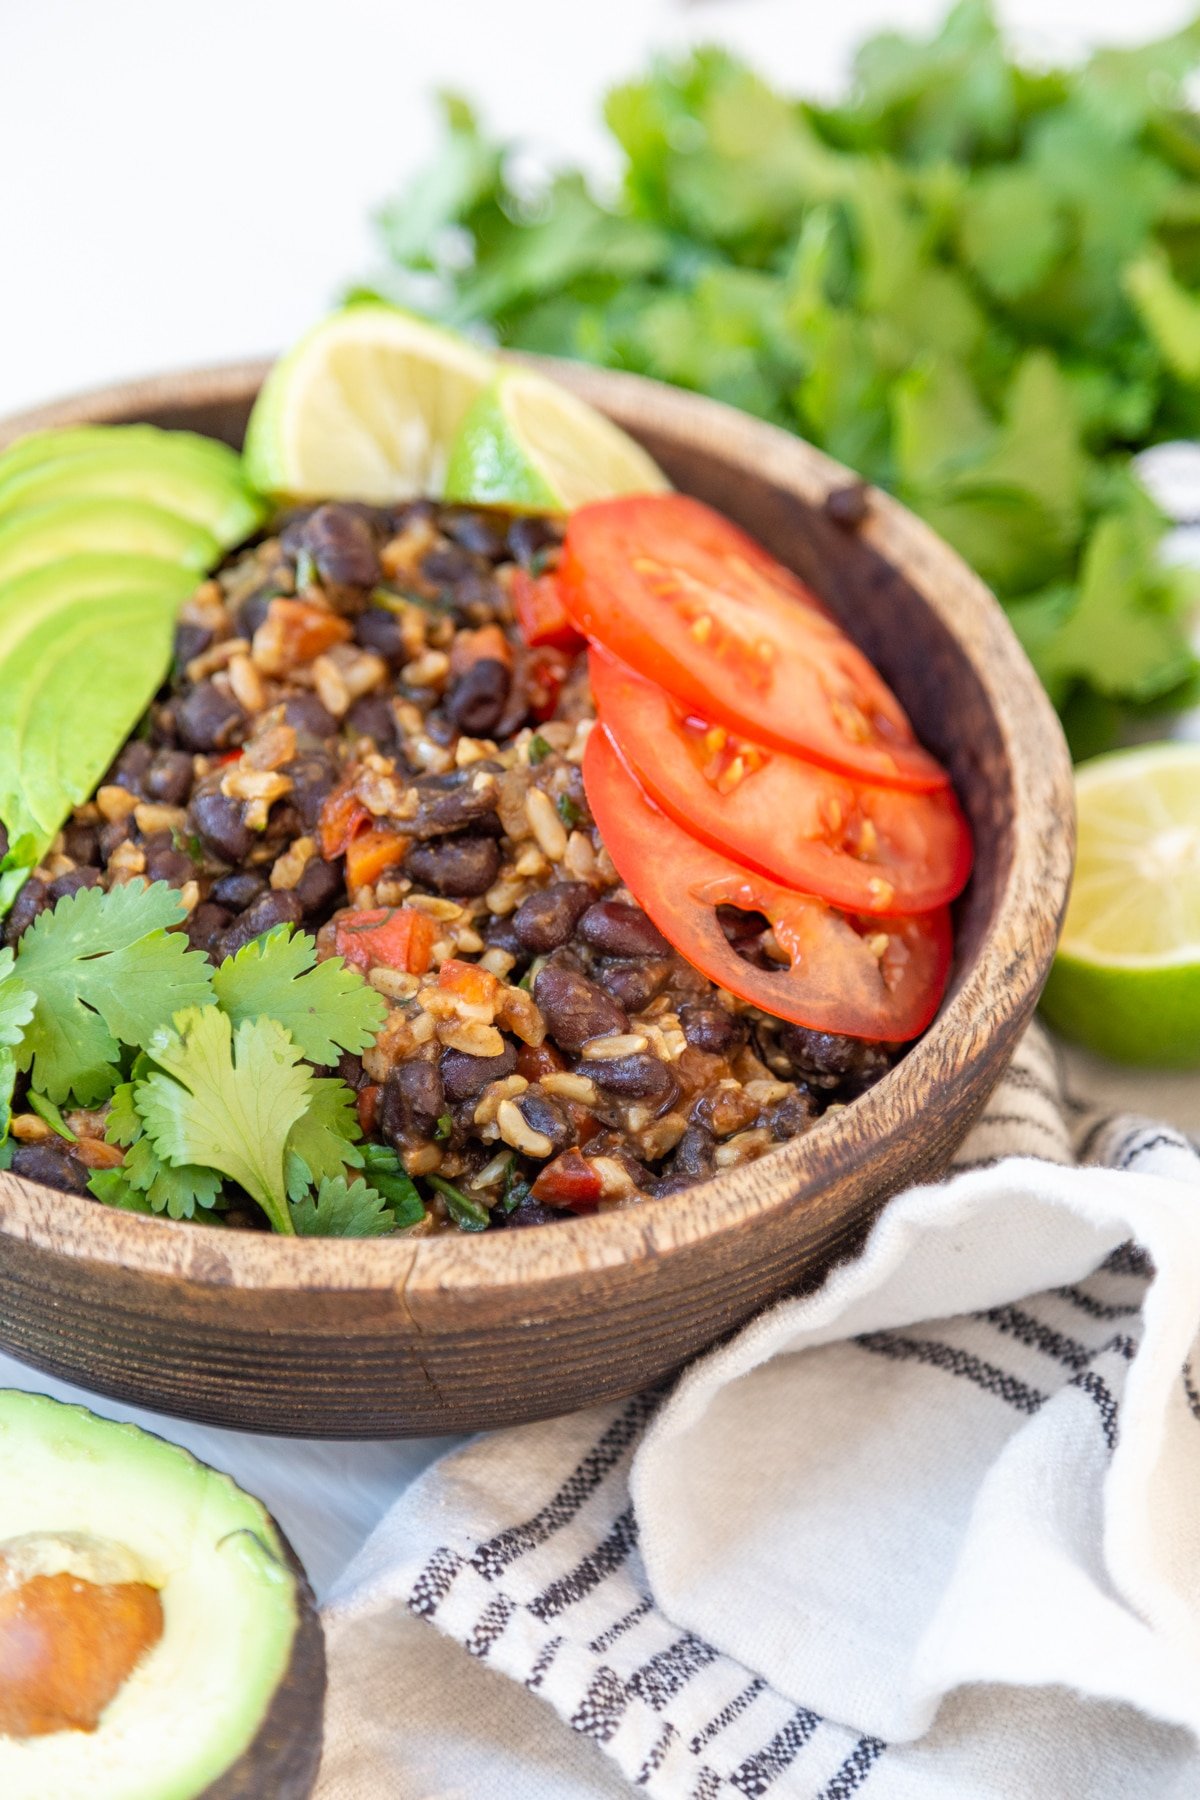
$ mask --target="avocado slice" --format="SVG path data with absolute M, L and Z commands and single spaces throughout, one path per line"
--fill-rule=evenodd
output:
M 160 1632 L 121 1675 L 92 1728 L 59 1729 L 52 1710 L 31 1728 L 27 1718 L 0 1736 L 0 1793 L 8 1800 L 220 1800 L 305 1800 L 314 1784 L 321 1751 L 325 1666 L 321 1627 L 304 1573 L 275 1521 L 260 1502 L 180 1448 L 138 1429 L 38 1395 L 0 1389 L 0 1564 L 9 1583 L 66 1573 L 104 1593 L 153 1590 Z M 0 1666 L 10 1695 L 18 1694 L 23 1676 L 41 1699 L 48 1678 L 21 1665 L 16 1633 L 6 1639 L 0 1606 Z M 47 1633 L 51 1645 L 63 1643 L 64 1614 L 61 1609 Z M 69 1684 L 77 1690 L 96 1674 L 94 1661 Z
M 134 428 L 114 428 L 94 447 L 60 455 L 52 451 L 44 458 L 0 472 L 0 515 L 62 499 L 107 496 L 136 499 L 164 508 L 208 529 L 222 546 L 231 546 L 251 534 L 264 519 L 263 507 L 242 479 L 239 459 L 231 450 L 215 458 L 210 448 L 200 449 L 186 434 L 160 433 L 149 439 Z
M 23 469 L 106 447 L 115 440 L 138 441 L 149 447 L 168 439 L 185 444 L 198 454 L 206 456 L 214 467 L 236 479 L 240 477 L 240 456 L 224 442 L 192 432 L 166 431 L 153 425 L 96 425 L 51 428 L 22 436 L 0 454 L 0 481 Z
M 0 518 L 0 585 L 59 559 L 95 551 L 146 555 L 189 569 L 198 578 L 220 559 L 221 549 L 215 537 L 205 527 L 142 500 L 103 496 L 94 498 L 68 498 L 25 509 Z
M 99 554 L 67 558 L 0 587 L 0 818 L 10 838 L 6 865 L 28 868 L 41 858 L 73 806 L 87 798 L 162 681 L 169 665 L 176 611 L 195 583 L 193 573 L 153 558 Z

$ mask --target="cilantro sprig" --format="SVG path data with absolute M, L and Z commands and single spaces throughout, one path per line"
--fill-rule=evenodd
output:
M 927 40 L 886 32 L 861 46 L 848 96 L 833 107 L 784 96 L 731 56 L 713 49 L 665 62 L 608 96 L 605 118 L 624 162 L 621 191 L 601 200 L 575 170 L 556 175 L 532 205 L 521 147 L 492 142 L 462 99 L 449 99 L 440 157 L 377 222 L 389 271 L 373 286 L 457 325 L 487 325 L 503 343 L 634 370 L 713 395 L 805 436 L 914 506 L 996 587 L 1082 754 L 1112 737 L 1130 708 L 1179 706 L 1195 695 L 1197 666 L 1187 631 L 1196 578 L 1163 568 L 1158 551 L 1166 525 L 1132 475 L 1131 455 L 1158 440 L 1200 435 L 1200 127 L 1186 85 L 1200 64 L 1200 21 L 1159 42 L 1097 54 L 1076 70 L 1028 68 L 1009 55 L 989 0 L 961 0 Z

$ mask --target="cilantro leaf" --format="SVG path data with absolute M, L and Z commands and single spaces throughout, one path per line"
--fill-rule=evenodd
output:
M 36 996 L 14 974 L 14 952 L 8 948 L 0 950 L 0 1144 L 6 1140 L 11 1116 L 11 1104 L 18 1068 L 15 1053 L 35 1010 Z
M 284 1161 L 289 1133 L 308 1107 L 316 1081 L 302 1062 L 300 1049 L 278 1022 L 267 1018 L 243 1021 L 236 1027 L 218 1007 L 192 1008 L 178 1014 L 173 1028 L 159 1028 L 146 1047 L 157 1068 L 140 1084 L 136 1104 L 154 1149 L 163 1160 L 174 1165 L 195 1164 L 218 1172 L 241 1185 L 263 1210 L 275 1230 L 289 1235 L 295 1230 L 287 1206 Z
M 198 1209 L 212 1208 L 220 1197 L 221 1179 L 215 1170 L 188 1164 L 174 1166 L 160 1157 L 147 1137 L 141 1136 L 127 1151 L 123 1168 L 126 1179 L 134 1190 L 144 1195 L 154 1213 L 166 1212 L 173 1219 L 192 1218 Z
M 18 978 L 37 998 L 18 1053 L 18 1067 L 31 1071 L 36 1088 L 58 1104 L 72 1098 L 84 1105 L 95 1104 L 110 1094 L 119 1076 L 115 1066 L 122 1044 L 139 1045 L 178 1009 L 203 1004 L 211 998 L 211 980 L 205 956 L 190 950 L 185 937 L 167 930 L 185 917 L 176 892 L 162 882 L 144 888 L 132 883 L 111 889 L 83 888 L 37 917 L 21 937 L 16 966 Z
M 150 1216 L 154 1210 L 146 1197 L 133 1188 L 127 1178 L 123 1167 L 103 1170 L 92 1170 L 87 1177 L 87 1186 L 96 1199 L 109 1206 Z
M 266 1016 L 275 1020 L 291 1033 L 306 1059 L 321 1065 L 336 1063 L 340 1051 L 357 1052 L 371 1045 L 387 1013 L 386 1003 L 359 974 L 336 957 L 317 963 L 314 938 L 286 924 L 249 943 L 220 965 L 212 981 L 218 1003 L 236 1024 Z
M 371 1183 L 391 1207 L 397 1228 L 405 1228 L 419 1223 L 426 1218 L 426 1207 L 412 1178 L 405 1172 L 396 1153 L 388 1147 L 375 1143 L 368 1143 L 363 1146 L 363 1158 L 365 1171 Z
M 396 1229 L 396 1221 L 384 1198 L 360 1177 L 348 1184 L 343 1176 L 322 1180 L 315 1197 L 308 1195 L 290 1205 L 291 1216 L 296 1234 L 314 1236 L 363 1237 L 383 1235 Z
M 310 1084 L 308 1107 L 291 1130 L 287 1140 L 285 1158 L 286 1187 L 290 1198 L 296 1200 L 311 1184 L 342 1175 L 346 1166 L 362 1167 L 363 1153 L 358 1144 L 360 1134 L 353 1091 L 338 1078 L 314 1078 Z

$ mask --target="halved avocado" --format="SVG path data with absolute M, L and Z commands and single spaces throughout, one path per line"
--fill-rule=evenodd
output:
M 177 608 L 194 586 L 194 573 L 151 557 L 99 555 L 72 557 L 9 582 L 0 591 L 0 817 L 9 837 L 8 863 L 28 868 L 42 856 L 73 806 L 86 799 L 160 685 L 168 667 Z
M 312 1792 L 321 1751 L 325 1664 L 321 1626 L 302 1569 L 270 1513 L 232 1481 L 160 1438 L 41 1396 L 0 1389 L 0 1682 L 7 1734 L 0 1730 L 0 1795 L 14 1800 L 302 1800 Z M 93 1641 L 72 1630 L 78 1606 L 138 1618 L 141 1635 L 112 1633 L 102 1649 L 71 1663 L 70 1651 Z M 40 1628 L 47 1660 L 33 1665 L 28 1648 L 31 1628 Z M 111 1695 L 93 1717 L 86 1696 Z
M 245 483 L 237 454 L 211 440 L 194 441 L 189 434 L 157 433 L 149 437 L 142 428 L 112 428 L 92 447 L 63 452 L 52 448 L 34 461 L 0 467 L 0 515 L 58 500 L 106 496 L 140 500 L 166 509 L 208 529 L 224 547 L 237 543 L 258 527 L 264 517 L 262 506 Z
M 145 501 L 111 496 L 68 498 L 21 510 L 0 518 L 0 585 L 63 558 L 94 552 L 147 555 L 189 570 L 198 577 L 220 560 L 221 548 L 213 534 L 203 526 Z

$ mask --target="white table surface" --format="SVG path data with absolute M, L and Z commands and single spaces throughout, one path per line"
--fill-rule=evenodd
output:
M 718 40 L 742 51 L 785 87 L 833 92 L 864 29 L 927 25 L 945 10 L 940 0 L 706 0 L 606 0 L 596 7 L 546 0 L 448 0 L 434 7 L 396 0 L 208 0 L 193 8 L 140 0 L 0 0 L 0 415 L 90 385 L 154 370 L 273 352 L 294 337 L 373 259 L 367 215 L 433 148 L 432 92 L 448 86 L 474 97 L 498 129 L 610 172 L 612 159 L 597 120 L 605 86 L 638 70 L 651 48 Z M 321 1444 L 244 1436 L 140 1413 L 68 1388 L 0 1355 L 0 1382 L 75 1398 L 161 1431 L 237 1477 L 272 1506 L 322 1591 L 340 1570 L 390 1502 L 449 1440 L 370 1444 Z M 1183 25 L 1192 9 L 1185 0 L 1009 0 L 1001 9 L 1035 51 L 1068 53 L 1082 41 L 1139 39 Z M 1193 1077 L 1129 1076 L 1073 1058 L 1074 1079 L 1120 1103 L 1200 1129 L 1200 1081 Z

